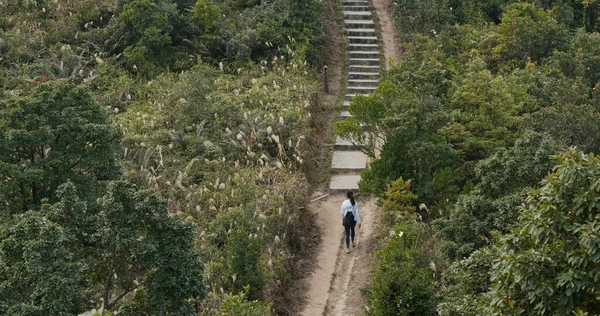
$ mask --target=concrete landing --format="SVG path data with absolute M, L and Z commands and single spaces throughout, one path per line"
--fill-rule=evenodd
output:
M 354 191 L 358 190 L 358 183 L 361 179 L 360 175 L 333 175 L 331 179 L 330 186 L 330 193 L 334 194 L 337 193 L 344 193 L 348 191 Z
M 334 172 L 338 171 L 359 171 L 366 168 L 368 163 L 368 156 L 363 153 L 359 151 L 334 151 L 331 166 Z

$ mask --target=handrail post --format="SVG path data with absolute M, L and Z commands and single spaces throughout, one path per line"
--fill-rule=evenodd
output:
M 323 83 L 324 91 L 325 93 L 329 93 L 328 76 L 328 67 L 326 64 L 323 69 Z

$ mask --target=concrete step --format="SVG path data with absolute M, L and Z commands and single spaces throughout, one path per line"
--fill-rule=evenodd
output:
M 375 29 L 366 29 L 362 28 L 356 29 L 348 29 L 350 28 L 346 29 L 346 35 L 348 36 L 352 36 L 371 37 L 376 37 L 376 33 Z
M 371 7 L 367 5 L 348 5 L 346 6 L 342 6 L 342 10 L 345 11 L 371 11 Z
M 374 66 L 379 65 L 380 61 L 378 58 L 349 58 L 349 65 L 352 66 L 360 65 L 365 66 Z
M 376 36 L 347 36 L 348 41 L 349 45 L 358 44 L 378 44 L 378 40 Z
M 364 72 L 349 72 L 348 75 L 348 79 L 351 80 L 376 80 L 380 78 L 380 74 L 377 72 L 370 73 Z
M 342 3 L 342 7 L 347 6 L 368 6 L 370 5 L 370 1 L 362 0 L 343 0 Z
M 348 191 L 354 191 L 354 192 L 358 191 L 358 182 L 361 180 L 360 175 L 332 175 L 330 183 L 330 194 L 334 194 L 345 193 Z
M 377 44 L 359 44 L 353 43 L 355 44 L 349 44 L 348 46 L 348 50 L 351 51 L 375 51 L 379 52 L 379 45 Z
M 344 100 L 347 101 L 351 101 L 352 98 L 358 95 L 362 95 L 366 96 L 370 94 L 366 93 L 359 93 L 357 94 L 353 93 L 349 93 L 347 92 L 344 97 Z
M 346 93 L 349 94 L 359 94 L 366 95 L 371 94 L 375 91 L 377 87 L 367 87 L 349 86 L 348 88 L 347 86 Z
M 346 28 L 350 29 L 357 28 L 367 28 L 374 29 L 375 27 L 375 23 L 371 20 L 344 20 Z
M 362 58 L 375 59 L 380 57 L 380 55 L 378 51 L 356 51 L 350 50 L 349 53 L 349 58 Z
M 355 148 L 353 144 L 350 141 L 340 137 L 341 136 L 336 136 L 336 140 L 334 149 L 337 151 L 350 151 L 355 150 Z
M 348 82 L 348 87 L 362 87 L 375 88 L 379 85 L 379 80 L 367 79 L 349 79 Z
M 333 155 L 331 168 L 332 167 L 334 173 L 347 173 L 351 172 L 358 173 L 362 170 L 367 168 L 368 162 L 369 161 L 368 156 L 363 153 L 359 151 L 334 151 Z
M 372 20 L 372 15 L 370 11 L 343 11 L 344 19 L 347 20 Z
M 343 119 L 344 119 L 348 118 L 352 116 L 349 111 L 342 111 L 340 115 L 340 118 Z
M 349 72 L 366 73 L 380 72 L 379 71 L 379 65 L 375 66 L 355 65 L 350 65 L 349 68 Z
M 368 96 L 371 93 L 360 93 L 356 94 L 352 93 L 346 93 L 344 96 L 344 101 L 346 101 L 350 102 L 355 96 L 360 95 Z M 348 108 L 350 105 L 347 106 L 343 105 L 342 108 L 342 110 L 348 110 Z
M 342 111 L 348 111 L 349 109 L 350 103 L 349 99 L 348 101 L 344 101 L 342 107 Z

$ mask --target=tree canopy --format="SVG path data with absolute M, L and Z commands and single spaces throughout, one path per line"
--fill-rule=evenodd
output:
M 122 172 L 119 162 L 119 146 L 121 134 L 109 121 L 105 111 L 94 101 L 86 89 L 78 86 L 71 80 L 64 79 L 41 84 L 35 87 L 26 95 L 4 99 L 0 104 L 0 110 L 3 118 L 0 122 L 0 190 L 2 197 L 1 210 L 5 213 L 23 212 L 38 207 L 43 199 L 54 200 L 56 189 L 68 179 L 81 189 L 86 188 L 82 193 L 92 192 L 97 181 L 117 179 Z
M 12 315 L 41 315 L 49 313 L 57 315 L 72 315 L 101 304 L 108 310 L 121 310 L 125 314 L 162 314 L 187 315 L 193 311 L 192 303 L 206 294 L 202 280 L 203 266 L 194 248 L 194 238 L 192 226 L 188 223 L 168 216 L 166 202 L 148 191 L 139 191 L 125 181 L 110 182 L 97 203 L 87 203 L 79 198 L 75 185 L 69 181 L 57 189 L 58 201 L 52 204 L 44 203 L 40 210 L 32 210 L 11 217 L 0 232 L 0 254 L 3 259 L 0 263 L 0 288 L 5 295 L 0 299 L 0 305 L 5 313 Z

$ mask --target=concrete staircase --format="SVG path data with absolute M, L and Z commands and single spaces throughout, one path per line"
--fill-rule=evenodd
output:
M 348 110 L 352 97 L 359 95 L 367 95 L 373 92 L 378 85 L 380 73 L 380 52 L 379 43 L 376 33 L 371 5 L 369 0 L 342 0 L 342 7 L 347 35 L 349 63 L 347 87 L 340 119 L 345 119 L 351 116 Z M 330 183 L 330 193 L 344 193 L 349 190 L 357 191 L 360 178 L 360 172 L 368 167 L 369 161 L 368 156 L 358 150 L 347 140 L 337 137 L 336 139 L 332 162 L 332 177 Z

